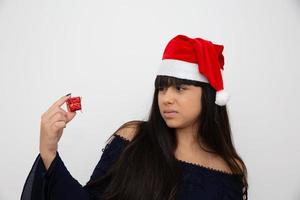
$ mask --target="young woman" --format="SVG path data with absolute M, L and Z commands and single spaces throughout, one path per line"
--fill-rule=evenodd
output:
M 137 120 L 126 123 L 113 133 L 105 147 L 99 161 L 86 185 L 82 186 L 68 171 L 60 157 L 57 148 L 57 144 L 67 123 L 73 119 L 75 113 L 66 112 L 60 108 L 68 97 L 63 97 L 55 103 L 43 114 L 41 124 L 40 153 L 37 157 L 27 178 L 22 193 L 22 200 L 44 199 L 49 200 L 64 200 L 68 199 L 77 200 L 176 200 L 236 200 L 247 199 L 247 170 L 243 161 L 234 148 L 226 106 L 229 96 L 224 90 L 220 70 L 223 69 L 224 59 L 222 54 L 223 46 L 214 44 L 210 41 L 199 38 L 192 38 L 182 35 L 177 35 L 168 44 L 164 52 L 162 63 L 156 77 L 153 101 L 148 120 L 142 121 Z

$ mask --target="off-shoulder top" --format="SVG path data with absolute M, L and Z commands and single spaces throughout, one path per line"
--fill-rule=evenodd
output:
M 101 192 L 102 191 L 92 191 L 84 185 L 83 187 L 69 172 L 63 162 L 58 151 L 47 171 L 39 154 L 36 158 L 26 179 L 21 196 L 21 200 L 66 200 L 70 199 L 75 200 L 92 200 L 94 195 L 93 194 Z M 203 166 L 199 164 L 189 162 L 177 159 L 178 165 L 182 171 L 182 178 L 183 184 L 178 193 L 177 200 L 243 200 L 243 186 L 241 176 L 237 174 L 233 174 L 223 171 Z M 115 135 L 111 142 L 106 145 L 102 150 L 103 152 L 89 180 L 94 180 L 104 175 L 117 159 L 125 147 L 130 141 L 119 135 Z

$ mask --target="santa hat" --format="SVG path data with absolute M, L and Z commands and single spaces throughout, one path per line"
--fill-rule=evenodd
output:
M 208 83 L 216 90 L 216 96 L 215 103 L 220 106 L 226 105 L 229 100 L 229 94 L 224 90 L 221 69 L 223 70 L 224 62 L 224 58 L 222 54 L 223 49 L 223 45 L 214 44 L 210 41 L 199 38 L 190 38 L 184 35 L 178 35 L 170 40 L 165 49 L 163 54 L 162 61 L 159 67 L 157 75 L 161 75 L 170 76 L 178 78 L 198 81 Z

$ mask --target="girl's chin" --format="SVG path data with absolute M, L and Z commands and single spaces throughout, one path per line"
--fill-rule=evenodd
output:
M 176 128 L 180 127 L 181 124 L 177 121 L 173 119 L 168 119 L 164 121 L 166 122 L 166 123 L 169 128 Z

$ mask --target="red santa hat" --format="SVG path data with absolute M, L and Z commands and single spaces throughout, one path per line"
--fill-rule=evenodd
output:
M 198 81 L 208 83 L 216 90 L 216 96 L 215 103 L 220 106 L 226 105 L 229 100 L 229 94 L 224 90 L 222 77 L 221 70 L 223 70 L 224 62 L 224 57 L 222 53 L 224 46 L 222 45 L 214 44 L 210 41 L 200 38 L 190 38 L 184 35 L 178 35 L 171 39 L 168 43 L 164 51 L 161 64 L 158 71 L 157 75 L 162 75 L 185 79 Z

